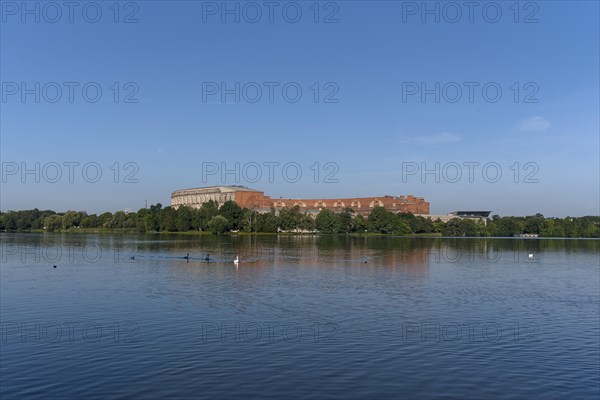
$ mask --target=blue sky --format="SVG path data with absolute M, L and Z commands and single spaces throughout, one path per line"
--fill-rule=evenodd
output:
M 479 2 L 471 17 L 463 2 L 426 2 L 429 10 L 439 9 L 439 15 L 422 13 L 422 2 L 380 1 L 320 2 L 316 16 L 314 1 L 276 2 L 271 23 L 265 2 L 226 2 L 230 10 L 239 7 L 239 23 L 234 14 L 221 15 L 223 2 L 179 1 L 147 1 L 121 2 L 116 16 L 113 1 L 81 2 L 69 22 L 69 9 L 57 10 L 41 2 L 26 2 L 34 14 L 27 14 L 20 2 L 2 2 L 0 53 L 2 92 L 0 117 L 2 174 L 1 209 L 75 209 L 96 212 L 142 208 L 145 202 L 168 204 L 172 190 L 218 184 L 244 184 L 274 197 L 342 197 L 413 194 L 430 200 L 432 213 L 445 213 L 458 209 L 486 209 L 502 215 L 524 215 L 540 212 L 550 217 L 599 214 L 599 47 L 599 2 L 587 1 L 495 2 Z M 206 175 L 211 167 L 234 169 L 239 162 L 239 175 Z M 277 163 L 272 181 L 268 179 L 269 163 Z M 263 175 L 253 183 L 257 163 Z M 221 97 L 221 84 L 233 92 Z M 298 87 L 303 91 L 297 102 L 292 102 Z M 295 182 L 295 168 L 300 168 L 303 176 Z M 436 170 L 440 173 L 421 175 L 422 169 Z M 40 171 L 22 175 L 23 168 Z M 73 88 L 73 98 L 69 100 L 68 85 Z M 95 89 L 103 90 L 96 103 Z M 315 184 L 315 162 L 320 172 Z M 293 24 L 298 9 L 303 15 Z M 136 23 L 123 23 L 127 15 Z M 457 164 L 463 176 L 456 179 Z M 57 164 L 63 174 L 56 179 Z M 93 24 L 97 9 L 102 13 Z M 69 182 L 69 164 L 74 174 Z M 268 87 L 274 89 L 271 102 Z

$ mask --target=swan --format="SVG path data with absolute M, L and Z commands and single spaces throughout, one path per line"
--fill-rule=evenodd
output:
M 237 255 L 236 256 L 233 262 L 234 262 L 235 265 L 238 265 L 239 263 L 239 259 Z

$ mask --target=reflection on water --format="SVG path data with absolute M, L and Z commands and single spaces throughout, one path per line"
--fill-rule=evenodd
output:
M 391 398 L 406 397 L 515 398 L 596 398 L 599 394 L 599 288 L 600 240 L 405 238 L 332 236 L 270 236 L 38 234 L 0 234 L 2 250 L 0 305 L 1 333 L 0 397 L 82 397 L 205 398 L 240 396 L 267 398 Z M 242 261 L 237 267 L 232 261 L 237 255 Z
M 95 262 L 109 255 L 117 262 L 160 259 L 183 259 L 190 262 L 232 263 L 236 255 L 247 264 L 266 265 L 283 259 L 287 263 L 308 266 L 317 263 L 331 263 L 356 264 L 374 262 L 382 266 L 394 266 L 420 264 L 427 265 L 432 258 L 434 262 L 473 262 L 524 261 L 531 254 L 558 252 L 569 254 L 580 251 L 598 251 L 598 241 L 582 239 L 517 239 L 495 238 L 412 238 L 390 237 L 314 236 L 266 236 L 166 235 L 141 235 L 135 236 L 119 235 L 73 234 L 4 234 L 2 246 L 3 260 L 13 259 L 25 262 L 75 262 L 76 257 L 86 262 Z

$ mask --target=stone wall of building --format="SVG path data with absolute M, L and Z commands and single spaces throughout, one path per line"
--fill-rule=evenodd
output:
M 476 222 L 481 222 L 485 225 L 487 225 L 487 218 L 483 217 L 467 216 L 459 216 L 452 214 L 438 215 L 424 214 L 420 215 L 416 214 L 419 216 L 430 219 L 434 221 L 439 220 L 442 222 L 446 223 L 453 219 L 468 219 L 472 220 Z
M 240 207 L 253 209 L 257 209 L 270 208 L 272 204 L 271 196 L 265 196 L 263 192 L 239 191 L 235 193 L 235 201 Z
M 392 196 L 372 197 L 350 198 L 314 199 L 275 199 L 271 202 L 273 207 L 278 208 L 299 206 L 301 210 L 312 211 L 318 211 L 323 208 L 335 211 L 341 211 L 347 208 L 351 208 L 354 212 L 362 214 L 368 214 L 375 207 L 379 206 L 398 213 L 429 214 L 429 203 L 424 200 L 424 198 L 409 195 L 407 196 Z
M 197 188 L 178 190 L 172 193 L 171 198 L 171 204 L 174 208 L 183 205 L 195 208 L 200 208 L 205 203 L 212 200 L 217 202 L 220 206 L 227 201 L 237 201 L 238 198 L 246 198 L 253 196 L 260 199 L 260 198 L 264 197 L 264 193 L 240 186 L 212 186 L 214 187 Z
M 183 205 L 198 208 L 204 203 L 213 200 L 221 205 L 226 201 L 234 201 L 241 207 L 262 210 L 267 210 L 271 208 L 279 209 L 297 206 L 303 211 L 317 212 L 323 209 L 330 209 L 334 211 L 342 211 L 347 208 L 351 208 L 356 213 L 367 215 L 375 206 L 380 206 L 394 212 L 418 214 L 429 214 L 429 203 L 421 197 L 415 197 L 411 195 L 403 196 L 392 196 L 349 198 L 315 199 L 297 199 L 285 198 L 273 199 L 262 192 L 241 186 L 215 186 L 205 188 L 187 189 L 175 191 L 171 197 L 171 206 L 176 207 Z

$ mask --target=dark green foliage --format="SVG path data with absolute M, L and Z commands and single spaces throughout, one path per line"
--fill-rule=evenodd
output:
M 162 231 L 168 231 L 173 232 L 177 231 L 176 222 L 177 212 L 178 211 L 171 207 L 166 207 L 160 211 L 158 215 L 159 219 L 159 229 Z
M 326 209 L 322 209 L 318 214 L 315 219 L 315 225 L 317 230 L 322 233 L 337 233 L 341 232 L 342 223 L 339 215 L 330 210 Z
M 367 221 L 364 216 L 363 216 L 359 214 L 353 218 L 353 225 L 354 231 L 360 233 L 367 232 L 368 227 L 367 226 Z
M 387 234 L 402 235 L 411 233 L 411 229 L 409 225 L 401 215 L 389 211 L 382 207 L 374 207 L 369 216 L 367 222 L 367 227 L 370 232 Z
M 257 216 L 256 227 L 256 232 L 261 232 L 270 233 L 277 232 L 278 222 L 278 218 L 275 213 L 275 209 L 271 209 L 271 211 L 263 214 L 259 213 Z
M 279 221 L 279 228 L 284 231 L 291 231 L 297 229 L 299 229 L 302 223 L 303 216 L 300 210 L 299 206 L 295 206 L 291 208 L 285 208 L 279 211 L 278 219 Z
M 61 229 L 62 225 L 62 216 L 58 215 L 53 215 L 46 217 L 44 220 L 44 226 L 47 231 L 51 232 L 56 231 Z
M 243 223 L 243 210 L 238 204 L 233 201 L 226 201 L 218 210 L 218 214 L 228 220 L 228 226 L 225 228 L 228 230 L 239 230 Z
M 219 233 L 235 230 L 247 232 L 319 232 L 324 234 L 347 233 L 374 233 L 394 235 L 440 233 L 446 236 L 489 236 L 508 237 L 520 234 L 537 234 L 541 237 L 567 237 L 600 238 L 600 216 L 556 218 L 546 218 L 540 214 L 523 217 L 501 217 L 495 214 L 487 224 L 473 220 L 456 218 L 445 223 L 410 214 L 397 214 L 376 206 L 367 219 L 348 208 L 340 212 L 324 209 L 316 215 L 304 212 L 298 206 L 277 211 L 273 209 L 267 212 L 240 208 L 235 202 L 227 201 L 220 207 L 213 201 L 206 203 L 199 209 L 182 206 L 176 209 L 158 204 L 140 210 L 136 213 L 118 211 L 114 213 L 107 212 L 99 215 L 78 211 L 69 211 L 59 214 L 50 210 L 41 211 L 37 209 L 20 211 L 0 212 L 0 231 L 26 231 L 38 229 L 49 231 L 74 230 L 79 228 L 98 229 L 120 229 L 139 232 L 157 232 L 209 231 Z
M 220 215 L 218 215 L 211 218 L 208 223 L 209 228 L 212 233 L 219 234 L 225 233 L 228 229 L 228 227 L 230 223 L 226 218 Z
M 442 229 L 442 234 L 445 236 L 465 236 L 470 237 L 481 236 L 484 226 L 479 224 L 472 220 L 456 218 L 453 218 L 445 224 L 445 225 Z
M 193 211 L 190 207 L 182 206 L 176 211 L 175 224 L 176 230 L 182 232 L 188 231 L 192 230 L 193 224 Z
M 341 213 L 338 214 L 340 221 L 340 228 L 339 232 L 342 233 L 348 233 L 353 231 L 354 229 L 354 224 L 352 216 L 352 210 L 347 209 Z

